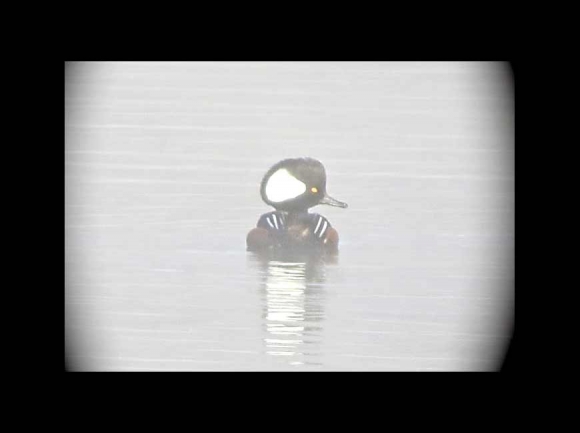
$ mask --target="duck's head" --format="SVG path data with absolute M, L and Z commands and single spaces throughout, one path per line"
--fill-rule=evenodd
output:
M 282 160 L 270 168 L 262 180 L 260 190 L 261 196 L 265 203 L 279 210 L 289 212 L 301 212 L 319 204 L 324 204 L 337 207 L 346 208 L 347 204 L 339 201 L 329 196 L 326 191 L 326 176 L 325 169 L 321 162 L 312 158 L 295 158 Z

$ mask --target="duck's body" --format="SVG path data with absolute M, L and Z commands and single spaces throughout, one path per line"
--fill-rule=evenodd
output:
M 248 249 L 254 251 L 276 248 L 294 250 L 304 250 L 323 249 L 335 252 L 338 248 L 339 237 L 337 232 L 326 218 L 316 213 L 293 213 L 274 211 L 262 215 L 259 220 L 257 226 L 248 233 L 247 240 Z
M 319 161 L 311 158 L 284 159 L 272 167 L 263 178 L 260 189 L 262 198 L 266 203 L 276 208 L 276 211 L 265 213 L 259 219 L 256 227 L 249 232 L 246 239 L 248 250 L 253 251 L 278 250 L 299 251 L 325 251 L 336 252 L 338 248 L 339 237 L 337 232 L 326 218 L 316 213 L 309 213 L 308 209 L 318 204 L 324 204 L 346 208 L 347 205 L 328 196 L 326 192 L 326 177 L 324 167 Z

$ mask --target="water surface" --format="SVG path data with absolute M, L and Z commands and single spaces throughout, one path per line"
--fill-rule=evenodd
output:
M 490 63 L 223 63 L 86 63 L 69 65 L 66 80 L 65 334 L 70 366 L 74 370 L 317 371 L 387 371 L 496 370 L 509 335 L 514 306 L 513 279 L 514 224 L 513 95 L 505 65 Z M 260 200 L 259 182 L 269 167 L 281 159 L 300 156 L 316 157 L 326 165 L 329 195 L 349 204 L 348 209 L 319 206 L 312 210 L 326 216 L 341 235 L 338 258 L 264 258 L 245 251 L 245 236 L 268 207 Z

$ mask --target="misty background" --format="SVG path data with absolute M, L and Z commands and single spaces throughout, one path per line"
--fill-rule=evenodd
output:
M 65 65 L 65 326 L 66 360 L 71 370 L 320 371 L 481 371 L 498 369 L 510 337 L 514 310 L 514 104 L 512 76 L 507 64 L 488 62 L 207 62 L 198 63 L 90 62 Z M 336 260 L 294 261 L 264 260 L 245 251 L 245 237 L 261 214 L 270 210 L 260 199 L 259 184 L 266 170 L 281 159 L 302 156 L 317 158 L 326 166 L 328 194 L 349 204 L 348 210 L 319 205 L 311 210 L 327 217 L 340 234 L 340 253 Z

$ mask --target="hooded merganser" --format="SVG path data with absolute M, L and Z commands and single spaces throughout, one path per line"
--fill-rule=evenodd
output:
M 346 208 L 347 204 L 330 197 L 326 192 L 326 175 L 324 167 L 318 160 L 311 158 L 294 158 L 280 161 L 268 170 L 261 182 L 260 193 L 264 202 L 277 210 L 261 215 L 255 228 L 250 231 L 247 236 L 247 249 L 251 251 L 261 251 L 279 248 L 288 249 L 322 249 L 328 251 L 337 251 L 339 239 L 338 233 L 324 216 L 316 213 L 309 213 L 308 209 L 319 204 L 324 204 L 337 207 Z

